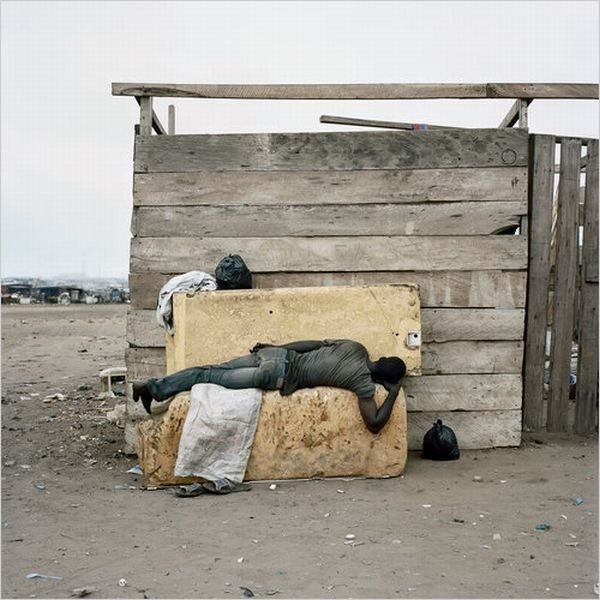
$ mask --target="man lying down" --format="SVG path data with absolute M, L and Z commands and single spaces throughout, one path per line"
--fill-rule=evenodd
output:
M 161 378 L 133 384 L 133 397 L 136 402 L 140 399 L 146 411 L 150 414 L 152 400 L 161 402 L 181 392 L 188 391 L 196 384 L 211 383 L 232 389 L 256 388 L 269 391 L 278 390 L 283 395 L 288 395 L 299 389 L 326 386 L 342 388 L 354 392 L 358 399 L 360 413 L 368 430 L 374 434 L 378 433 L 389 419 L 400 388 L 400 380 L 405 376 L 406 366 L 403 360 L 397 357 L 383 357 L 371 362 L 367 349 L 360 342 L 344 339 L 330 339 L 321 341 L 313 340 L 299 341 L 281 345 L 257 343 L 247 355 L 220 364 L 192 367 Z M 375 383 L 383 385 L 389 394 L 379 408 L 375 400 Z

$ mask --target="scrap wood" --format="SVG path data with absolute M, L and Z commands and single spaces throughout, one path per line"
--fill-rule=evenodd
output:
M 387 121 L 336 116 L 327 115 L 323 115 L 319 118 L 321 123 L 326 123 L 361 126 L 386 128 L 399 129 L 413 131 L 418 131 L 436 129 L 463 129 L 465 128 L 425 124 Z

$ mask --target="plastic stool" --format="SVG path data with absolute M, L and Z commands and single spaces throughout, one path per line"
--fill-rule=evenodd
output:
M 115 378 L 125 378 L 127 371 L 126 367 L 111 367 L 100 371 L 99 375 L 103 391 L 112 394 L 112 380 Z

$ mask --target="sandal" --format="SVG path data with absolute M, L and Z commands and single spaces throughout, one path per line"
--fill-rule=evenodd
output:
M 226 478 L 213 481 L 207 481 L 203 483 L 195 483 L 187 485 L 179 486 L 175 493 L 176 497 L 194 497 L 206 493 L 212 493 L 222 495 L 242 491 L 248 491 L 253 488 L 250 484 L 239 482 L 233 482 Z

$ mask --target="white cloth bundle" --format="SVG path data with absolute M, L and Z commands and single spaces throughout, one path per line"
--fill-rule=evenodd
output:
M 226 478 L 233 482 L 243 481 L 258 422 L 262 398 L 262 390 L 254 388 L 233 390 L 214 384 L 198 384 L 191 387 L 190 402 L 180 441 L 175 469 L 175 476 L 196 476 L 212 481 Z
M 217 290 L 218 286 L 215 278 L 211 275 L 202 271 L 190 271 L 188 272 L 171 278 L 160 290 L 157 302 L 156 316 L 158 324 L 167 330 L 170 335 L 174 334 L 172 323 L 172 295 L 176 292 L 185 292 L 212 291 Z

